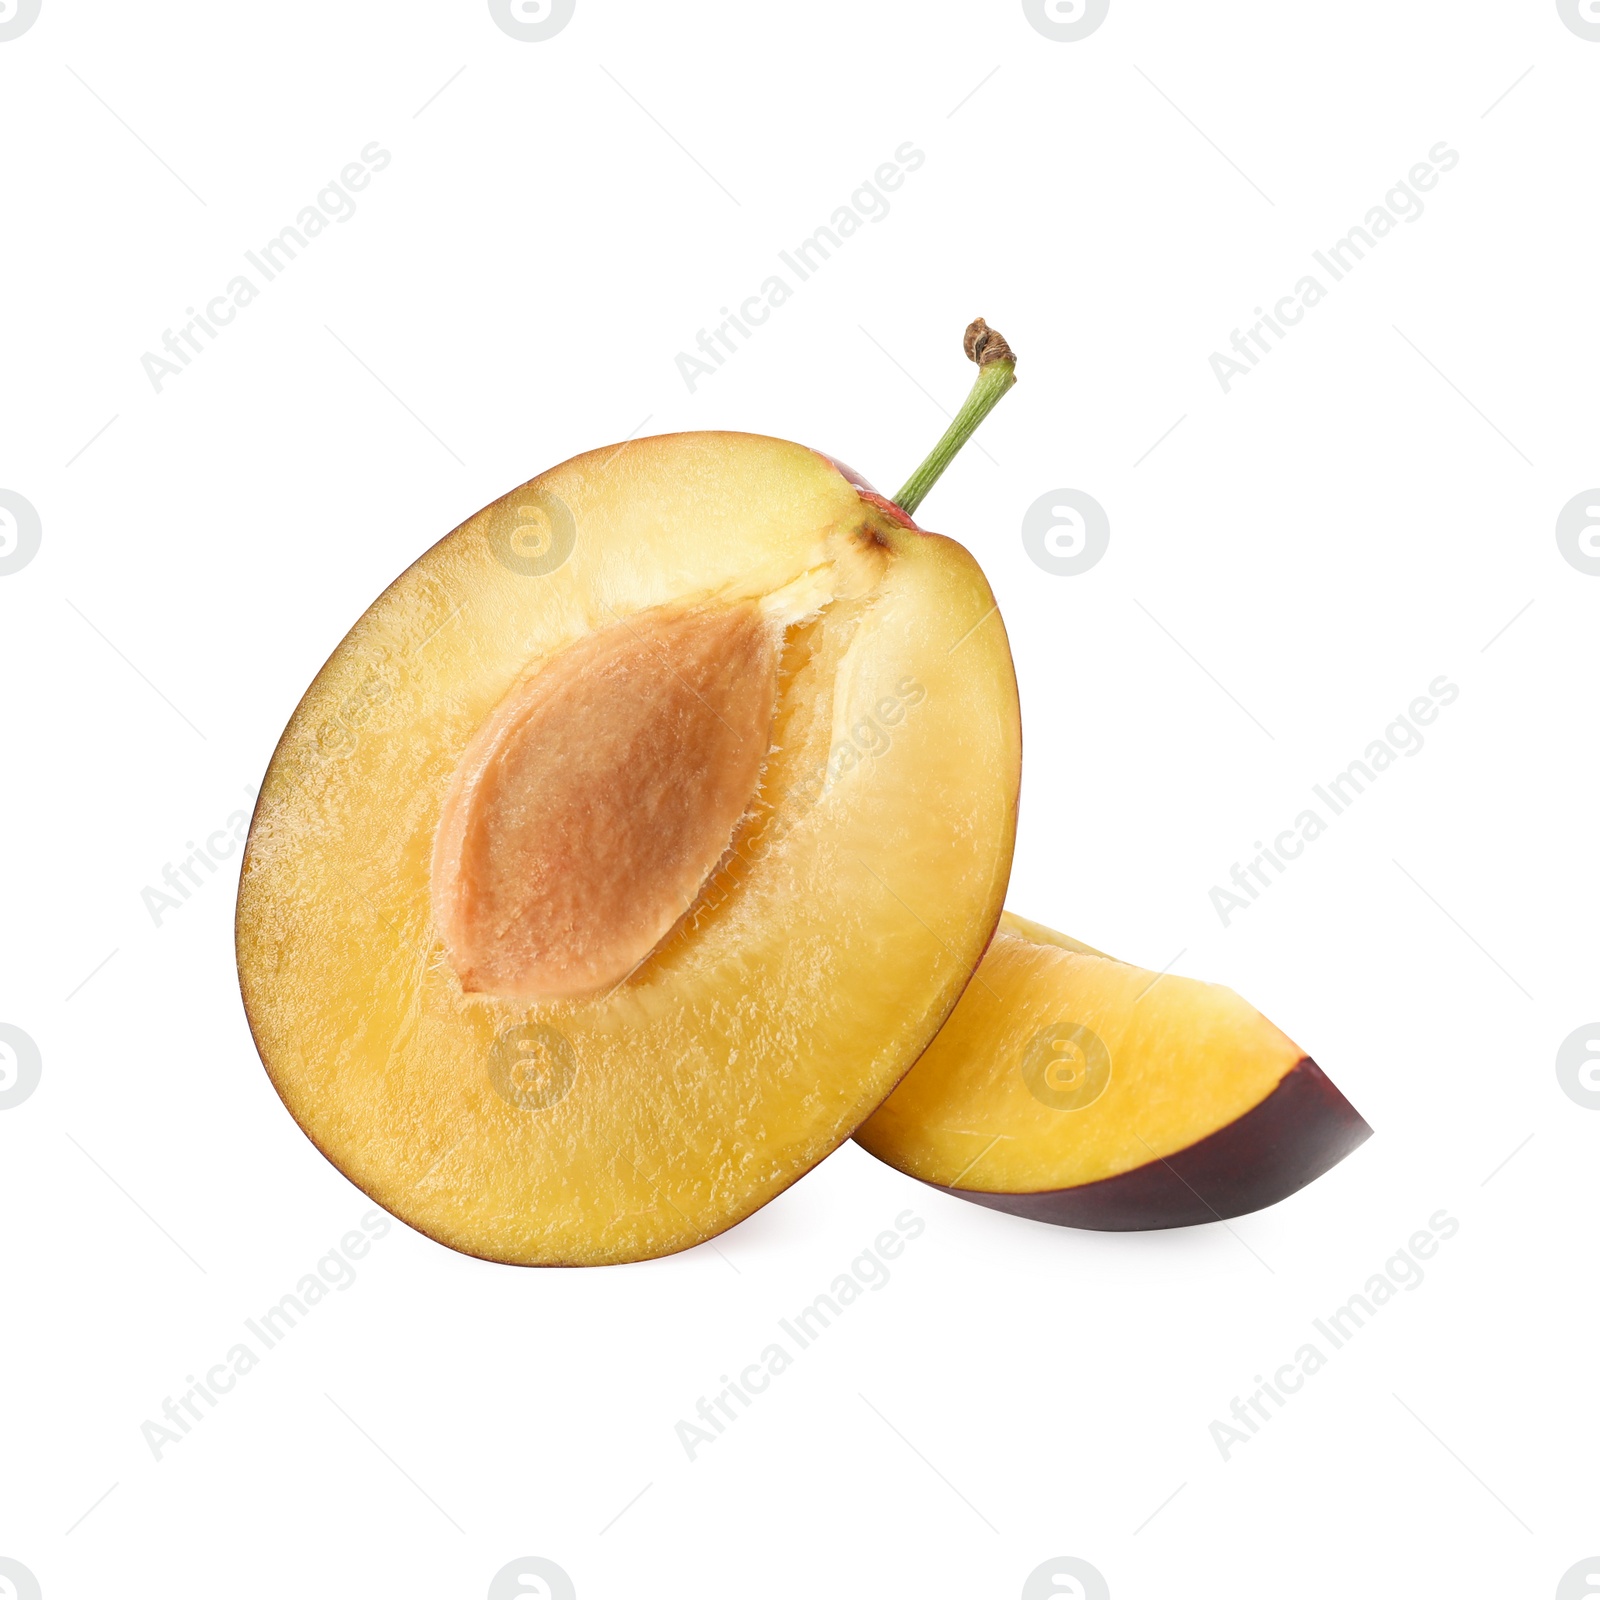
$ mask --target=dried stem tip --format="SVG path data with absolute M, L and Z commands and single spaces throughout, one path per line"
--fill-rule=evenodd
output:
M 966 329 L 963 340 L 963 346 L 966 356 L 981 367 L 997 361 L 1015 362 L 1015 356 L 1003 335 L 989 327 L 982 317 L 974 320 Z

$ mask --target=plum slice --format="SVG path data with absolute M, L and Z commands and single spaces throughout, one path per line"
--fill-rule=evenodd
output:
M 1175 1228 L 1230 1218 L 1275 1204 L 1329 1170 L 1371 1135 L 1370 1128 L 1314 1061 L 1280 1030 L 1228 988 L 1143 970 L 1007 912 L 973 982 L 931 1047 L 856 1138 L 886 1163 L 979 1205 L 1066 1226 L 1108 1231 Z

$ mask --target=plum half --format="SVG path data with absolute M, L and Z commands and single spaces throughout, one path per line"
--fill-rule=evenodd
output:
M 568 460 L 488 506 L 433 547 L 373 602 L 318 674 L 285 730 L 263 784 L 244 859 L 235 931 L 242 994 L 257 1048 L 283 1104 L 322 1153 L 371 1197 L 422 1232 L 471 1255 L 520 1264 L 591 1264 L 657 1257 L 711 1238 L 766 1202 L 846 1139 L 928 1046 L 965 987 L 999 918 L 1011 862 L 1020 769 L 1018 699 L 1003 625 L 978 564 L 810 448 L 752 434 L 692 433 L 640 440 Z
M 1320 1068 L 1286 1035 L 1227 987 L 1142 970 L 1007 911 L 974 980 L 929 1050 L 857 1135 L 858 1143 L 890 1166 L 977 1204 L 1046 1222 L 1104 1231 L 1166 1229 L 1222 1220 L 1275 1204 L 1324 1173 L 1367 1139 L 1372 1131 Z

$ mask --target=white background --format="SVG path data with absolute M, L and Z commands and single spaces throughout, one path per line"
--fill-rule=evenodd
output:
M 517 43 L 477 4 L 132 7 L 48 0 L 36 25 L 0 48 L 4 210 L 0 482 L 39 509 L 41 553 L 0 583 L 6 759 L 0 1017 L 39 1044 L 41 1087 L 0 1119 L 5 1384 L 0 1408 L 0 1554 L 27 1565 L 46 1596 L 479 1596 L 513 1557 L 543 1555 L 596 1597 L 1015 1595 L 1048 1557 L 1092 1561 L 1115 1596 L 1553 1595 L 1563 1571 L 1597 1551 L 1594 1202 L 1600 1120 L 1557 1086 L 1556 1047 L 1596 1015 L 1596 578 L 1561 558 L 1556 513 L 1599 479 L 1594 185 L 1600 53 L 1546 3 L 1217 7 L 1121 0 L 1083 42 L 1047 40 L 1018 5 L 584 1 L 558 38 Z M 443 531 L 539 469 L 631 433 L 731 426 L 830 450 L 891 494 L 969 387 L 959 331 L 980 312 L 1020 351 L 1020 384 L 928 500 L 921 521 L 970 545 L 1000 596 L 1022 686 L 1028 750 L 1011 906 L 1132 960 L 1231 983 L 1310 1050 L 1377 1130 L 1369 1144 L 1299 1196 L 1231 1225 L 1139 1236 L 1081 1234 L 990 1214 L 919 1187 L 850 1146 L 716 1246 L 631 1268 L 531 1273 L 464 1259 L 398 1226 L 327 1301 L 159 1463 L 139 1431 L 370 1208 L 289 1121 L 251 1050 L 232 967 L 232 881 L 216 878 L 156 928 L 140 890 L 243 806 L 303 686 L 369 600 Z M 927 1222 L 894 1269 L 692 1464 L 673 1428 L 908 1206 Z M 1442 673 L 1461 696 L 1285 876 L 1225 930 L 1207 895 Z M 1442 1207 L 1461 1231 L 1261 1433 L 1224 1462 L 1207 1430 Z M 394 159 L 330 228 L 159 395 L 139 362 L 373 139 Z M 927 162 L 735 357 L 691 394 L 673 361 L 909 139 Z M 1207 361 L 1443 139 L 1460 164 L 1228 395 Z M 1063 486 L 1094 495 L 1111 518 L 1110 553 L 1082 577 L 1041 573 L 1019 538 L 1029 504 Z

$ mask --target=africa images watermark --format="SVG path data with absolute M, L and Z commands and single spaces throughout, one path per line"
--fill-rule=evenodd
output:
M 1312 785 L 1313 794 L 1328 808 L 1328 817 L 1311 805 L 1299 812 L 1292 826 L 1277 833 L 1270 847 L 1258 838 L 1253 847 L 1258 853 L 1245 865 L 1235 862 L 1229 875 L 1233 888 L 1215 885 L 1208 896 L 1225 929 L 1230 926 L 1234 912 L 1246 910 L 1277 880 L 1266 871 L 1270 866 L 1280 878 L 1303 853 L 1306 845 L 1323 835 L 1333 818 L 1343 813 L 1401 756 L 1414 756 L 1422 750 L 1425 741 L 1418 725 L 1428 726 L 1437 719 L 1440 709 L 1454 703 L 1461 691 L 1443 674 L 1431 681 L 1427 694 L 1418 696 L 1385 729 L 1382 737 L 1369 742 L 1363 754 L 1325 784 Z
M 1025 552 L 1037 567 L 1054 576 L 1078 576 L 1097 564 L 1109 548 L 1110 531 L 1108 515 L 1098 501 L 1084 492 L 1067 487 L 1046 492 L 1029 505 L 1021 522 L 1021 538 Z
M 42 527 L 39 513 L 28 499 L 15 491 L 0 488 L 0 576 L 6 576 L 24 569 L 38 553 L 42 540 Z
M 821 225 L 791 250 L 778 251 L 779 258 L 795 279 L 793 283 L 783 273 L 773 273 L 762 282 L 757 291 L 742 299 L 736 312 L 725 305 L 718 311 L 723 320 L 713 330 L 699 329 L 696 344 L 699 355 L 679 351 L 674 362 L 690 393 L 694 393 L 700 379 L 714 374 L 739 347 L 732 336 L 736 334 L 747 343 L 757 328 L 768 321 L 773 310 L 787 302 L 800 284 L 815 274 L 866 222 L 882 222 L 892 209 L 884 191 L 898 191 L 908 174 L 921 168 L 927 156 L 909 140 L 896 147 L 891 160 L 880 163 L 870 179 L 864 179 L 848 199 L 834 210 L 828 224 Z
M 857 718 L 842 737 L 834 742 L 826 760 L 796 782 L 794 791 L 813 802 L 825 797 L 852 771 L 886 754 L 908 711 L 921 703 L 926 696 L 925 687 L 914 677 L 904 676 L 896 683 L 892 693 L 882 696 L 869 712 Z
M 552 38 L 566 27 L 575 14 L 576 0 L 489 0 L 488 9 L 497 26 L 510 37 L 521 42 L 540 42 Z
M 14 1025 L 0 1021 L 0 1111 L 12 1109 L 24 1103 L 38 1088 L 42 1075 L 42 1053 L 30 1034 Z
M 753 868 L 773 849 L 778 836 L 770 824 L 778 808 L 791 801 L 803 805 L 816 805 L 832 794 L 849 775 L 886 755 L 909 712 L 926 698 L 926 689 L 915 677 L 904 676 L 864 714 L 857 717 L 831 747 L 826 759 L 770 787 L 771 808 L 756 816 L 748 829 L 740 832 L 701 890 L 691 913 L 697 919 L 716 911 L 748 876 Z
M 242 809 L 231 812 L 221 827 L 208 834 L 203 844 L 192 839 L 185 841 L 187 853 L 175 867 L 170 861 L 164 864 L 161 887 L 146 884 L 141 891 L 141 900 L 154 925 L 159 928 L 167 914 L 182 907 L 198 889 L 224 869 L 223 864 L 245 840 L 250 818 L 249 811 Z M 196 868 L 197 863 L 207 869 L 204 877 Z
M 158 1464 L 169 1447 L 181 1443 L 234 1386 L 260 1363 L 265 1352 L 272 1350 L 333 1290 L 345 1291 L 357 1280 L 355 1262 L 368 1255 L 373 1243 L 391 1232 L 391 1219 L 380 1210 L 371 1210 L 361 1218 L 360 1230 L 350 1230 L 318 1260 L 315 1271 L 304 1274 L 294 1288 L 256 1318 L 246 1318 L 244 1324 L 262 1355 L 249 1342 L 237 1342 L 201 1376 L 186 1374 L 187 1388 L 176 1398 L 165 1396 L 161 1410 L 163 1421 L 145 1420 L 140 1432 Z
M 1384 1264 L 1383 1270 L 1370 1276 L 1361 1290 L 1324 1318 L 1313 1318 L 1312 1325 L 1328 1348 L 1314 1339 L 1299 1346 L 1292 1359 L 1277 1367 L 1270 1380 L 1258 1373 L 1252 1381 L 1258 1386 L 1245 1400 L 1235 1395 L 1228 1410 L 1233 1422 L 1213 1420 L 1208 1428 L 1225 1464 L 1238 1446 L 1248 1443 L 1274 1415 L 1267 1402 L 1278 1410 L 1329 1362 L 1332 1353 L 1344 1347 L 1401 1290 L 1411 1291 L 1422 1285 L 1425 1275 L 1420 1262 L 1433 1258 L 1442 1242 L 1457 1234 L 1461 1224 L 1442 1208 L 1429 1217 L 1427 1227 L 1416 1231 Z
M 393 157 L 375 140 L 360 150 L 360 159 L 350 162 L 316 194 L 315 203 L 302 207 L 295 220 L 257 250 L 245 250 L 244 257 L 261 281 L 259 287 L 249 274 L 237 275 L 199 311 L 193 304 L 185 309 L 188 320 L 176 331 L 165 329 L 161 345 L 166 355 L 146 351 L 140 363 L 158 396 L 169 378 L 179 376 L 207 346 L 198 335 L 215 342 L 221 328 L 233 322 L 239 309 L 246 307 L 331 224 L 351 219 L 358 208 L 351 191 L 359 192 L 369 185 L 373 175 L 388 167 Z
M 789 1318 L 779 1318 L 778 1325 L 785 1339 L 766 1344 L 757 1358 L 742 1368 L 736 1378 L 724 1373 L 719 1380 L 723 1387 L 709 1399 L 701 1395 L 694 1410 L 698 1421 L 678 1420 L 674 1432 L 692 1463 L 701 1449 L 717 1439 L 797 1358 L 797 1353 L 810 1347 L 866 1290 L 880 1290 L 890 1282 L 888 1262 L 902 1255 L 906 1243 L 925 1232 L 925 1222 L 908 1209 L 896 1216 L 893 1227 L 882 1231 L 852 1260 L 849 1271 L 837 1274 L 827 1291 Z
M 1280 344 L 1310 309 L 1322 301 L 1335 283 L 1344 279 L 1400 222 L 1415 223 L 1426 209 L 1418 191 L 1427 192 L 1436 187 L 1441 174 L 1451 171 L 1460 161 L 1459 153 L 1441 140 L 1428 151 L 1428 159 L 1414 164 L 1407 175 L 1389 190 L 1382 203 L 1371 207 L 1363 220 L 1325 250 L 1312 251 L 1313 258 L 1332 282 L 1328 284 L 1314 272 L 1302 276 L 1291 291 L 1276 301 L 1270 314 L 1261 305 L 1253 308 L 1257 320 L 1245 333 L 1235 327 L 1229 343 L 1234 355 L 1214 351 L 1208 361 L 1225 395 L 1231 393 L 1233 379 L 1246 376 L 1277 346 L 1267 340 L 1270 332 Z

